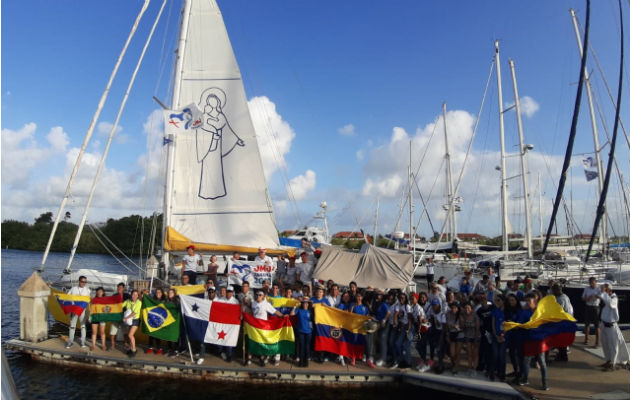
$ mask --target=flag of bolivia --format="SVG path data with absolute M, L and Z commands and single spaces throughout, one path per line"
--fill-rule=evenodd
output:
M 272 316 L 268 316 L 268 320 L 258 319 L 247 313 L 243 313 L 244 327 L 244 332 L 247 338 L 249 353 L 256 355 L 265 356 L 279 354 L 293 354 L 295 350 L 295 338 L 293 329 L 289 317 L 281 318 Z
M 110 296 L 98 297 L 93 298 L 90 305 L 90 310 L 92 323 L 112 321 L 121 321 L 123 315 L 122 296 L 118 294 Z

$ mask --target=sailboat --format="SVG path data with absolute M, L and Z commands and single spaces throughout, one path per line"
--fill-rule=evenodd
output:
M 169 108 L 163 105 L 164 127 L 164 148 L 167 154 L 163 207 L 162 262 L 169 269 L 179 262 L 179 256 L 191 245 L 199 252 L 230 255 L 236 251 L 245 254 L 256 254 L 259 247 L 267 248 L 267 254 L 271 256 L 295 250 L 280 247 L 271 200 L 267 188 L 260 152 L 250 114 L 241 75 L 220 10 L 215 0 L 186 0 L 182 8 L 174 71 L 172 98 Z M 66 275 L 52 285 L 55 290 L 63 290 L 74 284 L 79 274 L 87 275 L 89 287 L 104 286 L 107 292 L 112 292 L 118 282 L 131 282 L 126 275 L 109 274 L 95 270 L 71 271 L 69 262 Z M 58 215 L 62 215 L 71 185 L 70 181 Z M 76 249 L 77 240 L 72 250 L 71 259 Z M 59 310 L 52 310 L 56 318 Z M 75 170 L 80 165 L 80 154 Z M 84 216 L 88 214 L 89 201 Z M 88 130 L 87 141 L 92 133 Z

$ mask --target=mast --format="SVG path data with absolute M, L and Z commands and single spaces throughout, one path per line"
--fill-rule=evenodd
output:
M 542 191 L 541 178 L 541 174 L 542 173 L 538 172 L 538 188 L 539 194 L 538 192 L 539 197 L 538 202 L 539 222 L 539 226 L 540 244 L 542 247 L 543 229 L 542 207 Z
M 82 217 L 80 222 L 66 267 L 66 271 L 70 271 L 70 267 L 74 258 L 83 229 L 86 222 L 89 209 L 91 205 L 98 181 L 102 172 L 112 142 L 131 90 L 135 82 L 136 77 L 149 45 L 166 3 L 166 0 L 163 0 L 162 5 L 158 13 L 143 47 L 121 102 L 117 114 L 116 118 L 110 132 L 94 178 L 92 184 Z M 142 254 L 140 254 L 140 259 L 142 262 Z M 140 245 L 140 252 L 142 252 L 142 248 Z
M 551 216 L 542 250 L 542 257 L 544 257 L 554 226 L 557 214 L 562 198 L 568 170 L 569 169 L 572 152 L 576 134 L 582 93 L 588 46 L 590 19 L 590 0 L 586 1 L 586 18 L 584 39 L 579 78 L 570 132 L 559 182 Z
M 495 58 L 497 74 L 498 102 L 500 137 L 500 146 L 501 160 L 500 164 L 501 182 L 501 198 L 502 232 L 502 250 L 506 259 L 507 259 L 507 252 L 509 249 L 507 223 L 508 225 L 507 200 L 507 186 L 505 162 L 505 146 L 503 108 L 503 104 L 501 80 L 500 53 L 499 50 L 499 41 L 495 39 Z
M 176 63 L 174 81 L 173 95 L 171 103 L 171 109 L 176 110 L 180 108 L 181 79 L 183 74 L 183 68 L 185 48 L 192 5 L 190 0 L 186 0 L 183 7 L 177 50 L 176 51 L 177 56 Z M 176 144 L 175 138 L 167 138 L 171 140 L 168 144 L 167 155 L 167 164 L 165 180 L 164 202 L 162 232 L 162 244 L 166 243 L 166 233 L 168 228 L 171 224 L 172 210 L 173 180 L 174 182 L 174 159 Z M 163 251 L 162 259 L 168 269 L 169 255 L 169 251 Z
M 511 70 L 513 85 L 515 108 L 516 113 L 519 138 L 521 169 L 523 188 L 526 225 L 525 245 L 527 248 L 528 259 L 532 259 L 533 255 L 531 239 L 531 227 L 529 202 L 528 179 L 526 153 L 533 148 L 531 145 L 525 145 L 523 135 L 522 122 L 520 110 L 520 103 L 514 65 L 514 61 L 510 59 L 508 62 Z
M 375 217 L 373 239 L 373 245 L 376 245 L 376 241 L 378 225 L 378 218 L 379 208 L 380 202 L 378 197 L 376 206 Z
M 448 141 L 446 118 L 446 102 L 443 102 L 443 115 L 444 129 L 445 151 L 446 172 L 447 178 L 447 188 L 448 210 L 447 217 L 449 221 L 450 240 L 455 242 L 457 235 L 456 230 L 455 209 L 452 178 L 451 163 L 450 153 Z
M 135 33 L 141 19 L 149 4 L 149 0 L 145 1 L 135 21 L 131 31 L 113 69 L 108 82 L 99 102 L 87 131 L 79 153 L 76 160 L 61 203 L 52 228 L 44 253 L 41 264 L 40 271 L 43 271 L 57 228 L 66 205 L 71 193 L 71 189 L 81 164 L 82 159 L 92 135 L 95 126 L 109 93 L 111 86 L 118 71 L 120 65 L 128 48 L 129 44 Z
M 598 129 L 596 119 L 593 103 L 592 91 L 589 74 L 585 66 L 584 73 L 584 77 L 586 88 L 592 132 L 595 156 L 598 173 L 598 188 L 596 200 L 599 201 L 600 194 L 603 189 L 603 166 L 600 154 L 600 149 Z M 602 228 L 599 232 L 599 241 L 602 247 L 602 251 L 605 251 L 608 236 L 607 219 L 605 211 L 602 220 Z M 571 9 L 569 11 L 571 15 L 578 48 L 581 56 L 582 56 L 582 44 L 577 21 L 575 10 Z
M 415 260 L 415 238 L 413 230 L 413 218 L 414 210 L 413 203 L 412 170 L 411 166 L 412 160 L 412 140 L 410 140 L 409 151 L 408 181 L 408 185 L 409 191 L 408 195 L 409 199 L 409 237 L 411 249 L 414 262 Z

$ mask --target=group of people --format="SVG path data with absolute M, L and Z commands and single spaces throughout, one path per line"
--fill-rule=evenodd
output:
M 292 260 L 286 261 L 284 273 L 254 289 L 245 281 L 240 285 L 225 285 L 217 288 L 212 277 L 206 278 L 204 297 L 210 300 L 239 304 L 242 311 L 265 321 L 269 315 L 293 316 L 296 347 L 292 360 L 304 368 L 311 359 L 322 363 L 335 359 L 342 364 L 355 365 L 358 361 L 314 350 L 314 308 L 321 304 L 352 313 L 371 317 L 365 324 L 365 350 L 361 362 L 370 367 L 415 368 L 422 372 L 432 369 L 438 374 L 448 369 L 456 375 L 465 363 L 471 377 L 483 372 L 491 380 L 505 381 L 509 377 L 514 377 L 513 383 L 527 386 L 530 367 L 538 364 L 541 372 L 543 389 L 547 388 L 546 354 L 523 356 L 523 337 L 517 328 L 505 332 L 503 323 L 509 321 L 524 323 L 530 319 L 543 295 L 529 280 L 508 282 L 504 288 L 490 267 L 478 282 L 469 273 L 460 281 L 459 290 L 453 290 L 443 277 L 429 284 L 428 291 L 406 293 L 400 290 L 386 290 L 369 287 L 360 289 L 354 281 L 345 286 L 334 282 L 312 282 L 311 271 L 297 270 L 295 278 L 286 273 Z M 600 290 L 593 278 L 583 297 L 587 307 L 587 324 L 602 322 L 602 342 L 607 358 L 604 370 L 615 369 L 614 348 L 606 345 L 608 330 L 618 319 L 617 300 L 609 284 L 603 284 Z M 112 349 L 117 332 L 125 325 L 129 325 L 125 340 L 130 357 L 136 354 L 135 332 L 140 324 L 141 296 L 152 294 L 125 290 L 125 285 L 120 283 L 117 290 L 124 300 L 125 315 L 122 322 L 111 324 L 109 333 Z M 164 347 L 160 341 L 151 337 L 146 352 L 175 356 L 190 349 L 196 353 L 198 364 L 203 363 L 207 348 L 228 362 L 233 358 L 234 348 L 193 342 L 194 351 L 181 333 L 179 343 L 167 342 Z M 573 314 L 571 303 L 558 283 L 552 283 L 551 292 L 566 312 Z M 107 350 L 104 323 L 92 324 L 92 350 L 96 347 L 97 333 L 101 336 L 103 350 Z M 152 296 L 161 301 L 179 302 L 177 292 L 172 288 L 167 292 L 157 288 Z M 80 277 L 78 286 L 71 289 L 70 294 L 89 295 L 85 277 Z M 273 308 L 273 298 L 297 299 L 292 307 Z M 72 316 L 68 346 L 72 346 L 77 319 L 82 321 L 83 316 Z M 198 278 L 183 271 L 182 285 L 189 285 Z M 262 366 L 271 360 L 277 365 L 281 356 L 260 357 Z M 506 374 L 506 358 L 512 363 L 513 372 Z M 567 349 L 559 349 L 559 358 L 566 361 Z M 253 356 L 245 351 L 245 365 L 251 364 Z M 81 346 L 85 346 L 85 328 L 81 325 Z M 420 359 L 412 364 L 412 345 Z M 309 253 L 303 252 L 300 256 L 309 265 Z M 96 297 L 105 295 L 102 288 L 97 288 Z M 605 306 L 600 313 L 599 302 Z M 258 257 L 266 257 L 263 250 Z M 598 328 L 595 340 L 600 336 Z

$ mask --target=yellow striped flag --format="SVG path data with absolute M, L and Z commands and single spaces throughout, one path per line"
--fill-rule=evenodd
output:
M 293 329 L 290 320 L 288 316 L 281 318 L 273 316 L 269 316 L 267 320 L 258 319 L 247 313 L 243 313 L 244 326 L 244 331 L 248 345 L 249 353 L 256 355 L 266 356 L 278 354 L 293 354 L 295 349 L 295 338 Z

